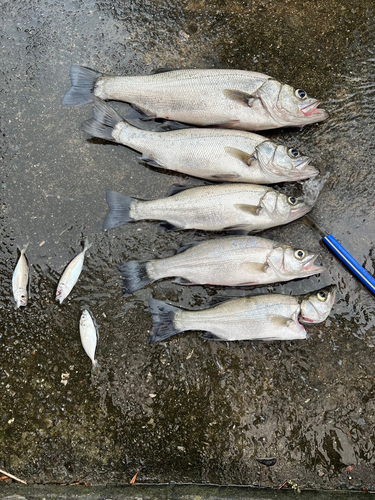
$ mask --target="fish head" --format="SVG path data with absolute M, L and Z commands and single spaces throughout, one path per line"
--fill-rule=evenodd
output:
M 20 288 L 16 290 L 14 294 L 14 298 L 16 303 L 16 308 L 23 307 L 27 306 L 28 298 L 27 290 Z
M 305 277 L 320 273 L 326 270 L 323 267 L 313 264 L 317 257 L 317 254 L 301 249 L 295 249 L 286 245 L 279 245 L 271 251 L 270 255 L 267 258 L 267 262 L 277 274 L 284 278 L 292 279 Z
M 296 148 L 288 148 L 283 145 L 279 145 L 267 140 L 257 146 L 254 155 L 257 159 L 261 168 L 270 178 L 270 180 L 275 180 L 276 183 L 281 176 L 289 177 L 292 181 L 296 180 L 300 180 L 317 176 L 319 174 L 319 170 L 310 164 L 311 158 L 302 154 Z
M 88 322 L 90 319 L 90 314 L 88 310 L 86 308 L 84 311 L 83 309 L 80 319 L 80 327 L 85 327 Z
M 304 201 L 303 197 L 298 198 L 293 196 L 287 196 L 282 193 L 272 189 L 269 189 L 262 198 L 260 202 L 260 206 L 274 222 L 278 222 L 282 224 L 286 223 L 301 217 L 310 211 L 312 207 Z
M 322 323 L 329 315 L 335 300 L 337 286 L 333 285 L 329 287 L 324 288 L 305 296 L 301 297 L 301 304 L 300 321 L 303 323 Z
M 291 85 L 284 84 L 272 79 L 265 82 L 257 92 L 263 104 L 263 106 L 279 126 L 300 126 L 325 120 L 329 117 L 328 113 L 323 109 L 319 108 L 320 102 L 316 99 L 308 97 L 307 93 L 301 89 L 294 89 Z
M 57 287 L 55 300 L 61 304 L 66 297 L 68 296 L 69 292 L 69 291 L 66 286 L 62 283 L 59 283 Z

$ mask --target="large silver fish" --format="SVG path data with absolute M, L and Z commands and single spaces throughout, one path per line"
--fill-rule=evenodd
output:
M 82 251 L 72 259 L 65 269 L 59 281 L 56 292 L 56 300 L 61 304 L 63 301 L 70 293 L 76 283 L 77 282 L 82 270 L 86 251 L 92 246 L 88 242 L 86 238 L 84 242 L 84 247 Z
M 228 286 L 239 286 L 265 284 L 286 281 L 318 274 L 324 271 L 323 267 L 314 265 L 316 254 L 300 249 L 296 249 L 264 238 L 253 236 L 243 236 L 239 237 L 227 237 L 196 243 L 180 249 L 179 253 L 169 258 L 146 261 L 134 261 L 124 262 L 118 267 L 124 279 L 123 289 L 125 294 L 132 293 L 155 281 L 169 277 L 176 277 L 175 282 L 182 284 L 206 284 Z
M 172 71 L 144 76 L 132 76 L 122 77 L 106 76 L 92 70 L 79 66 L 72 66 L 70 72 L 72 86 L 61 102 L 65 106 L 74 106 L 93 102 L 95 96 L 105 100 L 119 100 L 133 104 L 150 117 L 168 119 L 201 126 L 218 126 L 246 130 L 259 130 L 272 129 L 287 126 L 302 126 L 327 119 L 328 114 L 325 110 L 317 108 L 321 102 L 307 96 L 306 92 L 281 83 L 264 74 L 247 71 L 227 69 L 197 69 Z
M 201 186 L 180 191 L 168 197 L 149 201 L 143 201 L 132 198 L 113 191 L 107 191 L 106 197 L 110 210 L 103 223 L 103 230 L 118 227 L 132 221 L 147 220 L 154 220 L 167 221 L 169 227 L 184 229 L 197 229 L 215 231 L 227 230 L 256 231 L 288 223 L 306 214 L 311 210 L 313 205 L 305 203 L 303 197 L 299 198 L 288 196 L 269 187 L 250 184 L 225 184 L 217 185 Z
M 335 300 L 336 286 L 331 286 L 308 295 L 302 296 L 291 296 L 276 294 L 262 295 L 232 300 L 206 310 L 194 311 L 183 310 L 160 301 L 152 299 L 150 301 L 150 309 L 152 316 L 153 328 L 149 344 L 157 343 L 183 331 L 197 330 L 207 332 L 203 335 L 203 339 L 225 341 L 248 340 L 290 340 L 306 338 L 306 330 L 300 322 L 307 323 L 322 323 L 328 316 Z
M 25 253 L 28 247 L 28 242 L 20 251 L 20 256 L 17 263 L 16 267 L 13 273 L 12 282 L 12 287 L 14 299 L 16 303 L 16 308 L 23 307 L 27 306 L 28 299 L 29 269 L 28 263 L 26 258 Z
M 296 149 L 277 144 L 266 138 L 254 133 L 231 130 L 190 128 L 165 132 L 157 132 L 142 130 L 131 125 L 122 119 L 111 107 L 96 98 L 94 110 L 94 117 L 83 124 L 82 129 L 92 136 L 114 141 L 143 153 L 141 160 L 151 165 L 177 171 L 200 178 L 217 181 L 242 182 L 260 184 L 270 184 L 286 181 L 290 182 L 304 179 L 318 175 L 319 171 L 310 164 L 310 158 L 302 155 Z

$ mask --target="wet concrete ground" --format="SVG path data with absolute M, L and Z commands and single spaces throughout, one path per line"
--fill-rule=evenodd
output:
M 332 173 L 313 214 L 374 275 L 374 168 L 374 5 L 370 0 L 355 4 L 348 1 L 264 1 L 244 2 L 164 1 L 66 1 L 32 0 L 25 2 L 3 1 L 0 16 L 4 28 L 0 36 L 2 55 L 0 71 L 1 121 L 0 371 L 0 467 L 33 483 L 126 483 L 139 471 L 138 482 L 207 482 L 223 484 L 258 484 L 260 471 L 255 457 L 276 456 L 277 464 L 264 473 L 262 483 L 275 488 L 290 478 L 303 488 L 375 489 L 374 374 L 374 298 L 319 243 L 319 235 L 301 220 L 262 235 L 320 252 L 327 274 L 287 284 L 254 289 L 250 293 L 284 292 L 305 293 L 332 282 L 338 284 L 338 299 L 329 319 L 323 324 L 309 327 L 310 338 L 303 342 L 209 344 L 196 333 L 182 335 L 156 347 L 147 345 L 151 323 L 147 305 L 150 296 L 189 308 L 203 308 L 222 297 L 241 296 L 249 291 L 179 286 L 166 279 L 123 300 L 116 262 L 172 255 L 183 244 L 216 236 L 195 231 L 171 233 L 160 231 L 157 224 L 144 221 L 103 234 L 100 227 L 107 210 L 104 193 L 108 187 L 143 199 L 163 196 L 172 184 L 199 185 L 199 180 L 138 165 L 136 152 L 98 140 L 87 141 L 78 126 L 93 113 L 90 107 L 66 109 L 59 104 L 69 85 L 68 71 L 72 62 L 113 74 L 146 74 L 159 67 L 229 67 L 262 71 L 324 100 L 331 119 L 304 129 L 263 133 L 311 155 L 322 171 Z M 32 299 L 25 310 L 14 310 L 10 284 L 17 257 L 16 246 L 29 242 L 28 256 L 32 270 Z M 79 250 L 84 236 L 92 243 L 79 283 L 62 307 L 53 301 L 56 285 L 63 268 Z M 80 345 L 78 326 L 81 308 L 89 307 L 101 328 L 97 355 L 103 371 L 94 378 L 89 360 Z M 126 105 L 116 104 L 116 109 L 125 114 Z

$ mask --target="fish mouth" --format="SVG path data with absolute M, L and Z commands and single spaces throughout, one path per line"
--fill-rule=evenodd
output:
M 301 217 L 307 214 L 313 207 L 313 205 L 310 205 L 306 203 L 303 201 L 302 203 L 301 201 L 301 206 L 299 207 L 292 208 L 291 213 L 292 218 L 293 220 Z
M 311 165 L 310 164 L 312 160 L 311 158 L 306 157 L 295 163 L 295 168 L 301 173 L 308 174 L 310 178 L 311 177 L 316 177 L 321 172 L 315 166 Z
M 303 114 L 306 118 L 313 118 L 315 123 L 315 121 L 321 121 L 326 119 L 330 116 L 326 110 L 318 108 L 318 107 L 321 103 L 320 101 L 316 101 L 311 104 L 306 104 L 302 106 L 300 106 L 300 109 Z
M 306 261 L 303 266 L 303 270 L 308 273 L 312 275 L 313 274 L 319 274 L 327 270 L 324 267 L 317 265 L 314 264 L 314 262 L 318 256 L 319 255 L 312 255 L 306 259 Z

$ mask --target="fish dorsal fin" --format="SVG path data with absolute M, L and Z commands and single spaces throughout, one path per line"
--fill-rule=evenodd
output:
M 247 107 L 252 106 L 258 99 L 258 97 L 254 95 L 244 92 L 236 90 L 228 89 L 223 89 L 223 94 L 229 99 L 243 105 Z
M 239 210 L 246 213 L 246 214 L 250 214 L 256 216 L 258 216 L 262 210 L 262 207 L 258 206 L 242 204 L 235 204 L 234 207 Z
M 169 189 L 166 195 L 168 197 L 173 196 L 181 192 L 191 188 L 191 186 L 173 185 L 169 188 Z
M 265 273 L 269 267 L 268 264 L 257 263 L 247 262 L 243 262 L 240 267 L 243 271 L 251 275 L 262 273 Z
M 169 72 L 176 71 L 176 69 L 172 68 L 158 68 L 154 70 L 152 70 L 150 74 L 153 75 Z
M 256 160 L 254 156 L 243 151 L 239 149 L 227 146 L 226 148 L 225 146 L 225 151 L 231 156 L 234 158 L 239 160 L 249 166 Z
M 178 254 L 182 253 L 195 246 L 203 242 L 192 242 L 180 248 L 177 253 Z

